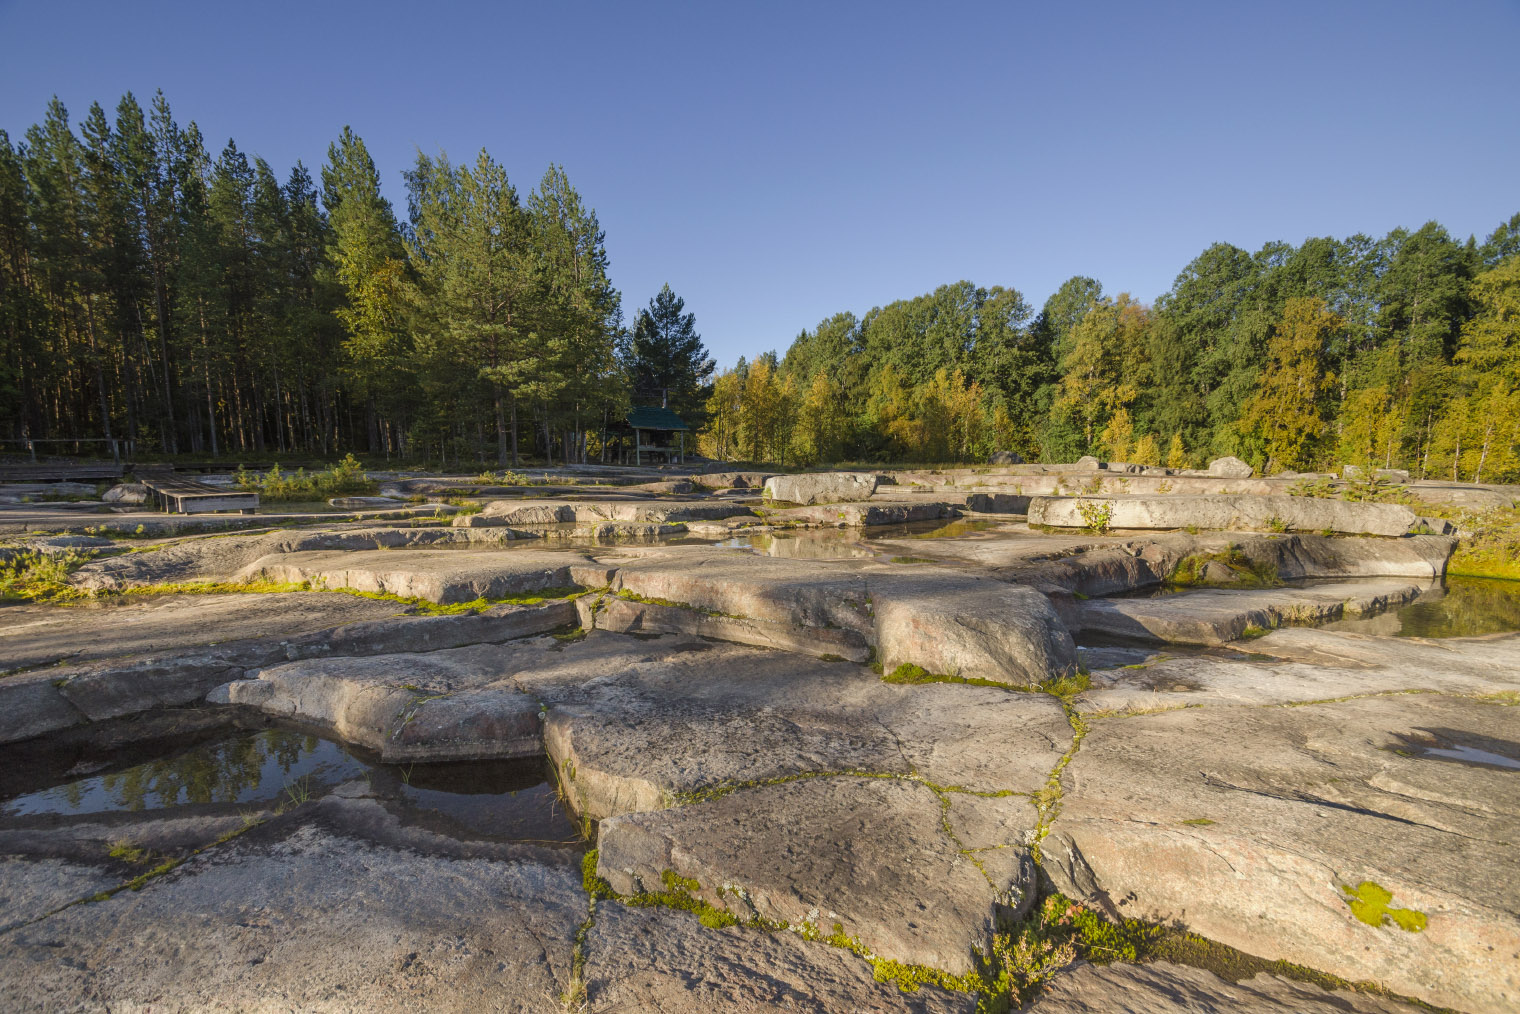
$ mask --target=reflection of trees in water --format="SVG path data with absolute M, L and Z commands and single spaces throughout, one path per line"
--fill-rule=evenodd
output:
M 1403 633 L 1407 635 L 1432 637 L 1471 636 L 1498 632 L 1520 630 L 1520 582 L 1477 578 L 1450 578 L 1445 597 L 1436 601 L 1416 604 L 1406 614 Z
M 120 805 L 133 810 L 189 803 L 236 802 L 244 792 L 260 787 L 265 764 L 272 761 L 285 775 L 306 755 L 316 750 L 319 742 L 317 737 L 273 729 L 260 734 L 206 744 L 179 755 L 138 765 L 124 772 L 102 776 L 102 787 Z M 76 786 L 68 787 L 77 793 Z

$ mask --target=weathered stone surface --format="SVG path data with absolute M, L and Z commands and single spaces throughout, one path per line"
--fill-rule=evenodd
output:
M 829 472 L 774 476 L 766 480 L 763 493 L 769 499 L 805 505 L 836 503 L 866 500 L 876 491 L 879 476 L 868 473 Z
M 976 1008 L 975 998 L 926 985 L 911 993 L 875 980 L 870 964 L 846 950 L 804 940 L 792 933 L 727 928 L 714 930 L 704 927 L 695 916 L 680 911 L 629 908 L 613 903 L 598 906 L 595 922 L 588 936 L 586 976 L 591 1009 L 633 1014 L 747 1014 L 783 1010 L 824 1014 L 971 1014 Z
M 637 485 L 631 488 L 646 492 L 660 494 L 684 494 L 693 492 L 693 483 L 687 480 L 665 480 Z
M 390 497 L 378 496 L 348 496 L 328 499 L 329 506 L 345 509 L 380 508 L 402 506 L 401 501 Z
M 21 741 L 86 722 L 86 716 L 65 698 L 58 688 L 59 678 L 55 672 L 41 672 L 32 674 L 11 676 L 0 679 L 0 743 Z
M 1054 527 L 1083 528 L 1089 525 L 1080 508 L 1110 508 L 1109 526 L 1119 529 L 1175 529 L 1191 527 L 1216 530 L 1286 530 L 1391 536 L 1402 536 L 1414 529 L 1418 521 L 1414 511 L 1405 505 L 1293 496 L 1217 495 L 1169 496 L 1125 496 L 1033 497 L 1029 509 L 1029 523 Z
M 16 855 L 0 855 L 0 935 L 12 930 L 73 902 L 116 885 L 121 881 L 100 866 L 51 857 L 33 858 Z M 0 957 L 0 968 L 5 960 Z
M 1111 660 L 1090 659 L 1092 688 L 1078 698 L 1082 710 L 1125 713 L 1207 704 L 1282 704 L 1339 698 L 1363 694 L 1426 691 L 1482 695 L 1520 688 L 1520 635 L 1423 641 L 1404 638 L 1375 638 L 1337 631 L 1290 628 L 1238 645 L 1253 657 L 1222 657 L 1218 654 L 1154 655 L 1137 659 L 1132 653 Z
M 1061 890 L 1126 915 L 1182 924 L 1199 934 L 1261 957 L 1285 959 L 1356 981 L 1371 980 L 1428 1002 L 1486 1014 L 1514 1009 L 1520 988 L 1520 886 L 1513 874 L 1512 844 L 1520 838 L 1513 708 L 1436 694 L 1405 694 L 1281 708 L 1201 708 L 1095 722 L 1066 771 L 1062 811 L 1043 847 L 1044 868 Z M 1360 889 L 1370 904 L 1354 914 L 1347 892 Z M 1379 918 L 1388 910 L 1405 919 L 1409 929 Z
M 1249 479 L 1253 474 L 1252 466 L 1237 457 L 1227 456 L 1211 460 L 1208 464 L 1206 471 L 1208 475 L 1231 479 Z
M 1249 590 L 1205 589 L 1151 598 L 1127 598 L 1081 601 L 1070 608 L 1072 626 L 1082 635 L 1167 642 L 1218 645 L 1237 640 L 1251 630 L 1262 631 L 1290 624 L 1319 624 L 1349 616 L 1373 615 L 1417 599 L 1427 586 L 1396 579 L 1372 579 L 1302 587 Z
M 891 502 L 874 500 L 868 503 L 854 503 L 832 504 L 786 509 L 775 512 L 771 519 L 778 521 L 798 521 L 825 526 L 850 527 L 868 527 L 933 520 L 955 517 L 960 513 L 953 504 L 935 501 Z
M 132 1009 L 172 1011 L 286 1009 L 347 1012 L 400 1010 L 560 1012 L 559 996 L 568 984 L 575 931 L 587 908 L 574 865 L 487 857 L 453 857 L 373 844 L 308 826 L 276 841 L 237 840 L 197 857 L 139 891 L 124 891 L 104 902 L 75 906 L 11 933 L 0 951 L 0 1006 L 13 1011 Z
M 1024 514 L 1028 512 L 1030 497 L 1016 494 L 1000 493 L 975 493 L 967 497 L 966 505 L 969 510 L 983 513 Z
M 598 605 L 595 612 L 587 616 L 584 625 L 617 633 L 685 633 L 738 643 L 768 647 L 820 656 L 834 656 L 864 663 L 869 657 L 871 646 L 866 636 L 857 631 L 753 619 L 745 617 L 719 615 L 679 606 L 641 602 L 609 596 Z
M 499 605 L 472 615 L 399 617 L 358 623 L 293 636 L 246 639 L 208 647 L 186 647 L 119 660 L 99 661 L 0 680 L 0 743 L 17 741 L 80 724 L 197 702 L 216 686 L 242 678 L 249 669 L 296 659 L 434 649 L 511 640 L 573 624 L 577 616 L 574 603 L 562 601 L 532 606 Z
M 890 673 L 903 664 L 915 664 L 932 673 L 989 680 L 1017 685 L 1029 685 L 1076 670 L 1076 652 L 1071 636 L 1044 595 L 1032 589 L 945 571 L 915 570 L 910 576 L 871 579 L 870 585 L 875 615 L 877 644 L 885 670 Z
M 709 489 L 763 489 L 764 483 L 775 473 L 763 472 L 717 471 L 690 476 L 691 482 Z
M 999 906 L 1018 903 L 1032 883 L 991 883 L 962 853 L 940 823 L 940 797 L 912 780 L 846 777 L 820 778 L 740 790 L 716 799 L 675 809 L 616 817 L 602 822 L 597 870 L 622 894 L 661 889 L 665 871 L 699 882 L 695 896 L 748 918 L 756 915 L 796 926 L 811 922 L 828 932 L 836 925 L 880 956 L 963 974 L 972 969 L 972 948 L 988 949 Z
M 374 750 L 387 762 L 454 760 L 535 756 L 541 749 L 539 704 L 508 683 L 515 658 L 492 645 L 424 653 L 299 661 L 260 670 L 252 678 L 230 682 L 213 693 L 211 701 L 255 707 L 267 713 L 325 725 L 345 741 Z
M 1017 452 L 1011 451 L 996 451 L 989 458 L 989 464 L 995 466 L 1001 466 L 1023 464 L 1023 459 Z
M 0 672 L 70 661 L 79 662 L 188 648 L 201 649 L 209 643 L 249 638 L 298 635 L 358 621 L 394 616 L 405 607 L 343 594 L 321 593 L 267 594 L 173 595 L 111 599 L 68 605 L 21 605 L 6 607 L 0 629 Z
M 1263 973 L 1235 984 L 1204 970 L 1163 961 L 1145 965 L 1112 964 L 1101 967 L 1082 962 L 1050 982 L 1041 996 L 1025 1010 L 1030 1014 L 1183 1014 L 1414 1014 L 1422 1008 L 1360 992 L 1327 991 L 1317 986 Z
M 719 501 L 688 502 L 632 501 L 591 501 L 519 500 L 493 500 L 478 514 L 456 518 L 453 523 L 456 527 L 530 526 L 572 522 L 594 522 L 613 521 L 651 523 L 676 523 L 752 515 L 748 507 Z
M 1096 457 L 1089 455 L 1085 455 L 1077 459 L 1074 465 L 1077 469 L 1096 470 L 1101 469 L 1104 465 Z
M 568 552 L 517 550 L 454 551 L 417 549 L 404 551 L 333 551 L 290 553 L 265 557 L 251 564 L 237 575 L 240 579 L 291 582 L 310 581 L 322 586 L 390 594 L 445 604 L 504 597 L 579 585 L 585 581 L 593 586 L 604 583 L 605 568 L 597 569 L 582 557 Z
M 872 630 L 865 578 L 850 570 L 820 567 L 810 562 L 767 558 L 721 549 L 691 546 L 648 551 L 638 556 L 618 560 L 611 590 L 710 612 L 806 627 L 832 627 L 866 633 Z
M 544 742 L 573 806 L 595 818 L 664 807 L 680 796 L 723 786 L 819 772 L 867 771 L 897 775 L 917 774 L 933 782 L 979 792 L 1034 792 L 1071 742 L 1071 729 L 1054 698 L 982 687 L 941 684 L 902 686 L 886 684 L 866 667 L 678 638 L 646 643 L 596 632 L 583 641 L 517 672 L 513 682 L 530 696 L 549 704 Z M 1021 795 L 1012 799 L 1030 821 L 1034 813 Z
M 147 498 L 147 487 L 140 483 L 122 483 L 114 486 L 101 495 L 102 500 L 111 503 L 139 504 L 145 502 Z
M 496 532 L 468 533 L 445 528 L 350 527 L 337 530 L 276 531 L 245 535 L 199 536 L 162 544 L 149 550 L 88 562 L 71 576 L 71 584 L 89 591 L 113 590 L 143 584 L 231 579 L 250 564 L 269 555 L 338 550 L 355 551 L 480 541 L 500 541 L 511 536 Z M 201 515 L 198 520 L 218 520 L 215 516 Z M 238 519 L 255 524 L 268 523 L 253 519 Z M 330 522 L 331 515 L 313 517 Z M 234 516 L 221 516 L 221 520 L 232 521 Z M 163 514 L 147 516 L 163 520 Z

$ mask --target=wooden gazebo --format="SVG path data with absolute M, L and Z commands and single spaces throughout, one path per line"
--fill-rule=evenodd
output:
M 644 456 L 663 456 L 666 462 L 684 463 L 684 436 L 691 428 L 673 411 L 664 407 L 634 407 L 628 413 L 625 422 L 633 437 L 633 452 L 634 464 L 642 465 Z

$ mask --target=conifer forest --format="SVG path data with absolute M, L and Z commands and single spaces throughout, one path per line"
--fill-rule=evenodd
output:
M 1409 469 L 1415 476 L 1491 482 L 1520 480 L 1520 213 L 1482 237 L 1454 237 L 1436 221 L 1384 234 L 1270 243 L 1253 253 L 1221 241 L 1201 252 L 1151 305 L 1079 275 L 1037 307 L 1014 287 L 957 282 L 856 315 L 844 311 L 799 334 L 783 352 L 762 352 L 718 373 L 681 298 L 667 287 L 627 320 L 596 214 L 555 164 L 525 195 L 487 152 L 462 162 L 421 152 L 405 175 L 405 217 L 382 196 L 380 176 L 361 138 L 345 128 L 315 172 L 300 162 L 283 173 L 230 141 L 216 151 L 193 122 L 181 127 L 161 92 L 145 110 L 130 93 L 109 113 L 95 104 L 77 125 L 56 99 L 22 139 L 0 134 L 0 435 L 9 451 L 26 439 L 129 440 L 140 455 L 333 457 L 348 451 L 437 466 L 599 460 L 630 404 L 668 404 L 701 431 L 700 450 L 713 458 L 805 465 L 846 461 L 968 462 L 1008 449 L 1031 461 L 1082 456 L 1183 467 L 1229 453 L 1271 472 L 1365 464 Z

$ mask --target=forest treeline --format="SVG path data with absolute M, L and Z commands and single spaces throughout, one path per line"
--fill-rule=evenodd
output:
M 76 132 L 57 99 L 18 143 L 0 130 L 0 432 L 6 440 L 130 438 L 135 454 L 258 455 L 277 451 L 329 456 L 350 450 L 442 463 L 495 459 L 504 466 L 529 453 L 541 460 L 584 460 L 602 452 L 608 430 L 634 397 L 699 413 L 712 364 L 683 302 L 666 287 L 626 328 L 597 218 L 557 165 L 524 198 L 488 153 L 464 164 L 421 153 L 405 176 L 408 218 L 398 220 L 362 139 L 345 127 L 316 177 L 300 162 L 284 178 L 230 141 L 213 158 L 197 125 L 179 126 L 161 92 L 146 112 L 129 93 L 110 116 L 95 103 Z
M 1088 452 L 1113 460 L 1184 465 L 1231 453 L 1271 471 L 1367 462 L 1467 480 L 1520 477 L 1520 214 L 1483 240 L 1458 241 L 1433 221 L 1414 231 L 1268 244 L 1254 254 L 1220 242 L 1182 269 L 1171 289 L 1149 306 L 1086 277 L 1071 278 L 1037 310 L 1015 289 L 958 283 L 857 316 L 843 312 L 800 334 L 782 356 L 767 352 L 716 376 L 692 316 L 668 286 L 626 323 L 597 218 L 557 165 L 523 196 L 487 152 L 466 163 L 420 152 L 405 176 L 407 214 L 397 217 L 363 141 L 346 127 L 315 174 L 299 162 L 284 178 L 230 141 L 213 157 L 195 123 L 180 127 L 161 93 L 146 111 L 128 94 L 110 115 L 94 104 L 76 131 L 56 99 L 19 142 L 0 131 L 0 440 L 130 438 L 136 454 L 336 456 L 350 450 L 442 465 L 600 459 L 629 404 L 668 404 L 702 430 L 700 448 L 711 457 L 805 465 L 843 461 L 979 462 L 994 450 L 1015 450 L 1030 460 L 1070 460 Z
M 984 461 L 993 450 L 1015 450 L 1027 460 L 1070 461 L 1084 454 L 1151 465 L 1190 466 L 1220 455 L 1237 455 L 1264 471 L 1305 470 L 1351 463 L 1410 468 L 1416 475 L 1494 481 L 1520 479 L 1520 226 L 1518 213 L 1481 242 L 1456 240 L 1435 222 L 1382 237 L 1313 238 L 1298 246 L 1272 242 L 1253 254 L 1228 244 L 1214 244 L 1181 270 L 1170 290 L 1148 307 L 1127 294 L 1107 295 L 1095 278 L 1072 277 L 1036 311 L 1017 290 L 960 282 L 856 316 L 841 312 L 798 336 L 783 356 L 767 352 L 716 377 L 701 446 L 708 455 L 758 461 Z

